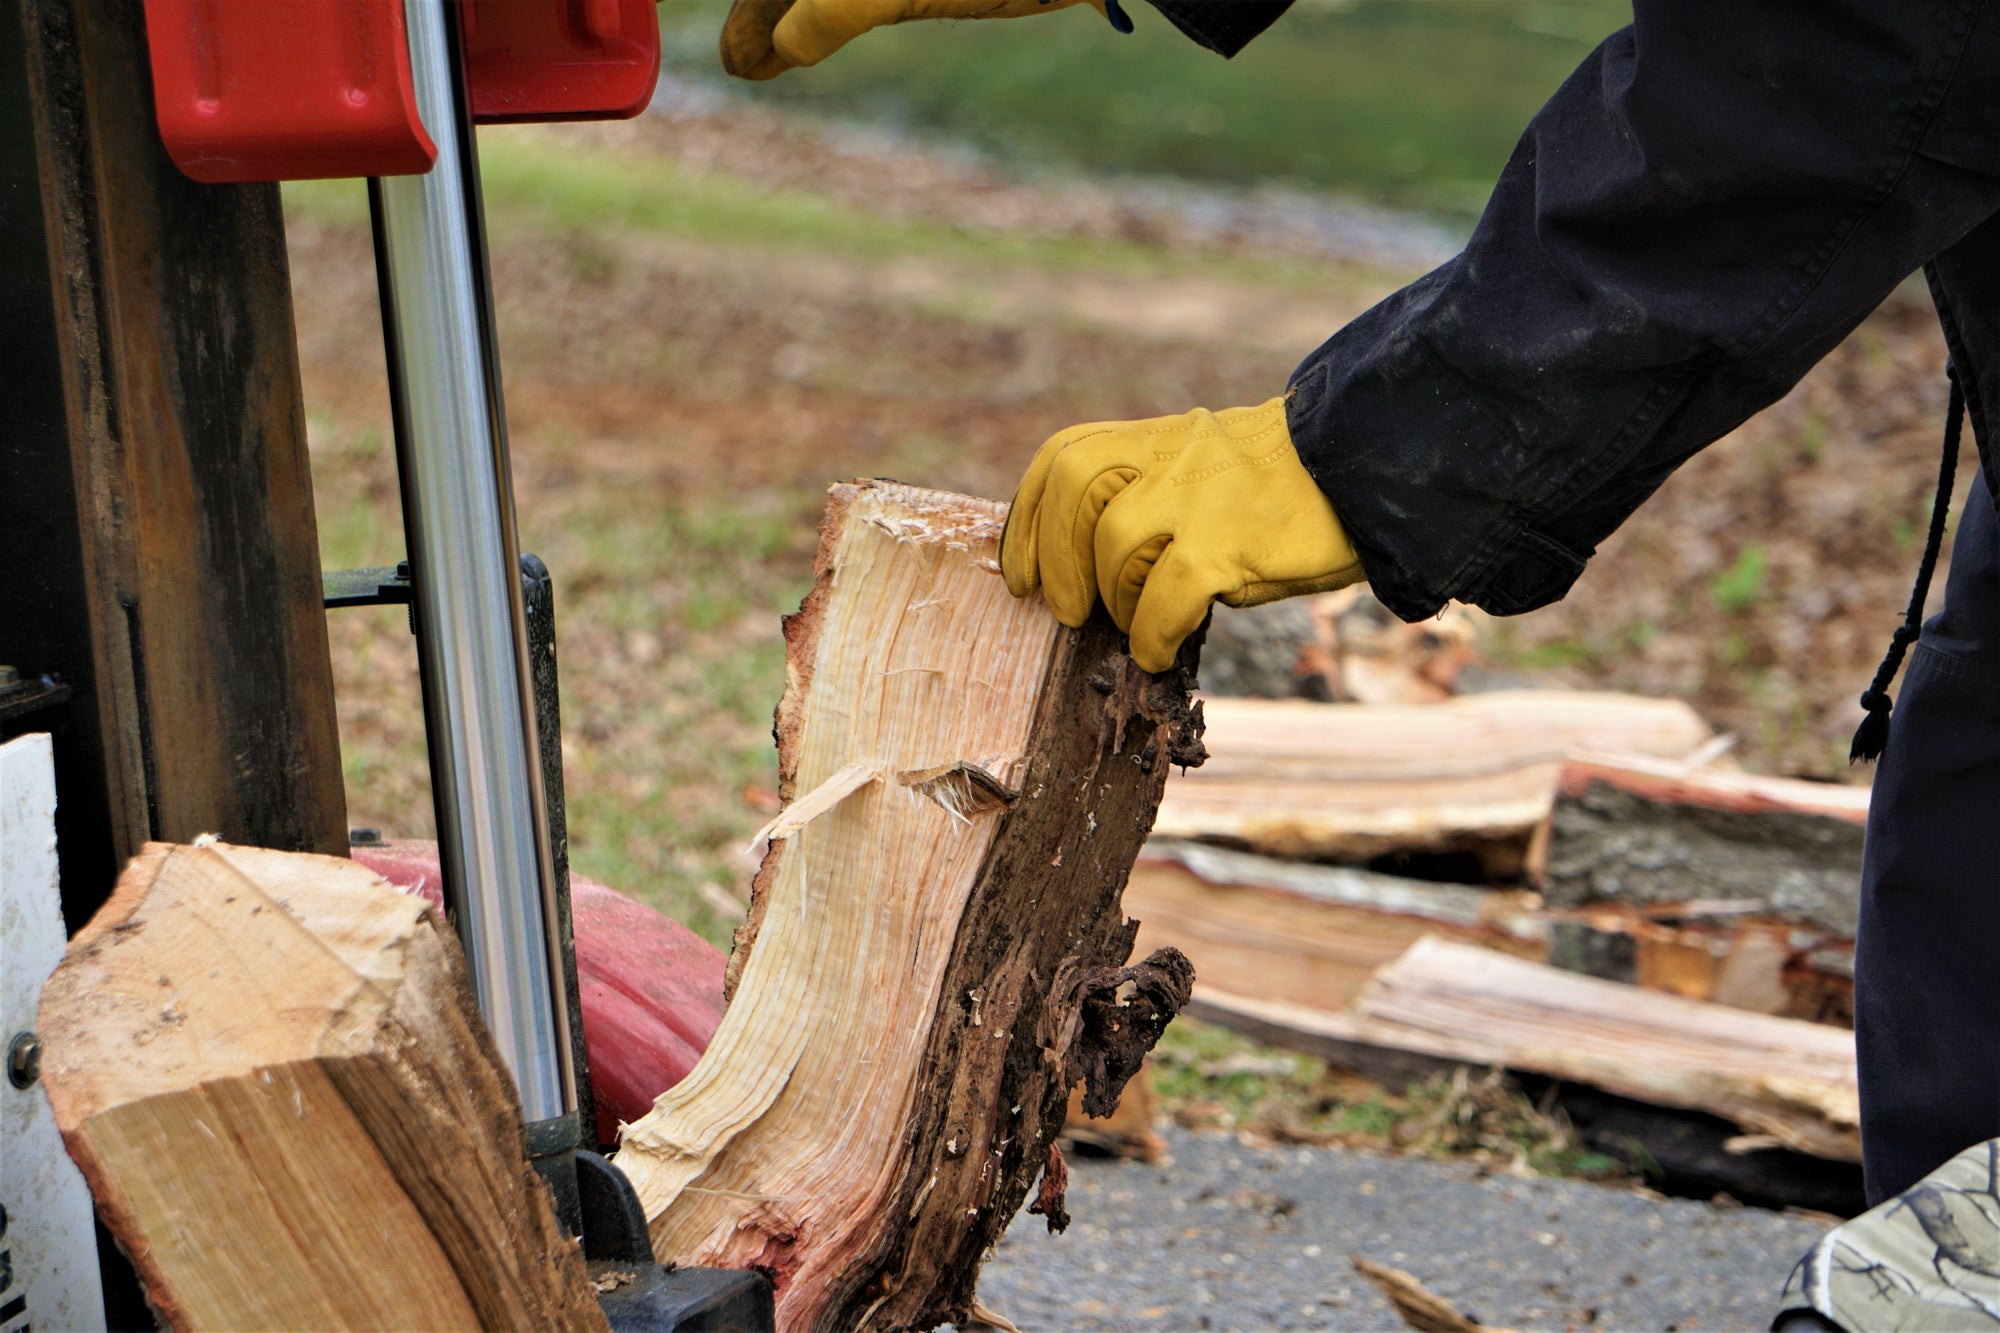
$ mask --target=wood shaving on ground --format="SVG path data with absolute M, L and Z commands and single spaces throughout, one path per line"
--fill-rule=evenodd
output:
M 966 1321 L 960 1327 L 962 1333 L 1022 1333 L 1021 1329 L 1011 1321 L 984 1304 L 981 1300 L 975 1299 Z
M 1420 1333 L 1511 1333 L 1478 1322 L 1464 1315 L 1449 1301 L 1429 1291 L 1412 1275 L 1402 1270 L 1375 1263 L 1360 1256 L 1351 1256 L 1354 1267 L 1374 1284 L 1408 1327 Z

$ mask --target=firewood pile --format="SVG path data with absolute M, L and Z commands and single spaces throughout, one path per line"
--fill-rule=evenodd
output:
M 1852 951 L 1867 790 L 1743 773 L 1727 761 L 1728 742 L 1679 701 L 1541 688 L 1453 694 L 1477 626 L 1406 627 L 1366 613 L 1345 593 L 1296 617 L 1286 697 L 1205 699 L 1209 763 L 1170 780 L 1156 827 L 1125 893 L 1125 909 L 1142 922 L 1138 947 L 1178 947 L 1196 966 L 1193 1013 L 1388 1079 L 1450 1064 L 1493 1065 L 1648 1105 L 1716 1116 L 1733 1127 L 1732 1153 L 1782 1148 L 1841 1163 L 1859 1161 L 1852 1037 Z M 1225 645 L 1249 643 L 1261 673 L 1224 664 L 1223 679 L 1275 681 L 1283 649 L 1238 627 L 1216 637 Z M 1323 703 L 1326 663 L 1343 664 L 1381 703 Z

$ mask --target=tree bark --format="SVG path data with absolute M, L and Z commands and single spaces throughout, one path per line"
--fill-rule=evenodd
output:
M 1868 789 L 1705 769 L 1682 772 L 1623 756 L 1617 762 L 1572 762 L 1564 769 L 1544 890 L 1551 907 L 1576 907 L 1605 901 L 1635 907 L 1670 905 L 1693 899 L 1734 902 L 1740 907 L 1851 939 L 1856 928 L 1862 845 L 1868 808 Z
M 1628 756 L 1571 762 L 1564 767 L 1543 886 L 1552 913 L 1550 961 L 1563 968 L 1765 1012 L 1852 1026 L 1853 962 L 1868 789 L 1704 768 L 1689 771 Z
M 1191 988 L 1191 967 L 1171 950 L 1126 967 L 1136 927 L 1119 910 L 1120 892 L 1155 814 L 1170 766 L 1200 763 L 1200 708 L 1189 704 L 1195 646 L 1164 676 L 1140 672 L 1106 619 L 1066 631 L 1040 603 L 1009 598 L 994 560 L 1005 509 L 992 503 L 873 481 L 834 487 L 809 597 L 787 624 L 788 686 L 775 726 L 784 798 L 731 965 L 732 1001 L 702 1063 L 626 1133 L 618 1160 L 639 1188 L 662 1261 L 763 1267 L 774 1274 L 783 1329 L 921 1329 L 969 1315 L 978 1266 L 1045 1169 L 1038 1209 L 1061 1223 L 1061 1159 L 1053 1144 L 1074 1085 L 1101 1115 Z
M 44 1079 L 68 1148 L 85 1173 L 104 1221 L 134 1261 L 155 1312 L 172 1329 L 500 1328 L 605 1329 L 578 1246 L 559 1229 L 547 1190 L 529 1165 L 520 1103 L 476 1008 L 455 938 L 436 910 L 346 859 L 232 847 L 212 842 L 190 846 L 149 845 L 126 869 L 111 899 L 79 934 L 43 993 Z

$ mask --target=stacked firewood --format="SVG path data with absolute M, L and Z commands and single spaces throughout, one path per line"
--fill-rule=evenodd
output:
M 1295 657 L 1367 682 L 1376 704 L 1329 704 L 1296 696 L 1340 697 L 1296 672 L 1283 697 L 1205 700 L 1209 763 L 1169 781 L 1158 823 L 1125 897 L 1144 946 L 1175 946 L 1196 964 L 1195 1013 L 1387 1077 L 1449 1063 L 1496 1065 L 1651 1105 L 1707 1113 L 1738 1127 L 1732 1152 L 1779 1146 L 1843 1163 L 1858 1159 L 1851 1025 L 1853 940 L 1866 789 L 1750 775 L 1727 763 L 1728 744 L 1678 701 L 1555 690 L 1450 694 L 1471 652 L 1468 638 L 1387 622 L 1352 592 L 1309 607 Z

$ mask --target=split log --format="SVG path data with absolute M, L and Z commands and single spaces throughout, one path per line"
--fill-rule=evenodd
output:
M 1363 1069 L 1380 1069 L 1370 1051 L 1401 1056 L 1413 1074 L 1442 1062 L 1495 1066 L 1584 1084 L 1637 1101 L 1710 1113 L 1791 1149 L 1836 1161 L 1859 1161 L 1858 1107 L 1853 1034 L 1832 1027 L 1752 1013 L 1569 973 L 1490 951 L 1438 939 L 1425 939 L 1380 973 L 1344 1013 L 1199 990 L 1192 1012 L 1280 1040 L 1283 1032 L 1297 1033 L 1328 1058 Z
M 1562 761 L 1570 751 L 1586 747 L 1680 760 L 1700 750 L 1712 735 L 1695 713 L 1680 701 L 1569 691 L 1505 691 L 1422 705 L 1328 705 L 1297 701 L 1212 698 L 1205 703 L 1212 763 L 1171 782 L 1157 824 L 1164 836 L 1223 842 L 1279 856 L 1362 863 L 1395 853 L 1471 856 L 1486 879 L 1511 879 L 1527 873 L 1554 802 Z
M 1565 766 L 1554 816 L 1543 890 L 1558 918 L 1552 922 L 1550 962 L 1567 969 L 1769 1013 L 1852 1025 L 1852 955 L 1869 790 L 1704 768 L 1691 770 L 1628 756 L 1580 756 Z
M 1408 1272 L 1370 1261 L 1355 1254 L 1350 1259 L 1356 1270 L 1369 1279 L 1391 1305 L 1405 1326 L 1419 1333 L 1478 1333 L 1482 1330 L 1498 1333 L 1509 1333 L 1481 1323 L 1463 1314 L 1454 1303 L 1432 1292 Z
M 1202 684 L 1209 695 L 1368 703 L 1429 703 L 1455 695 L 1461 674 L 1472 662 L 1484 613 L 1456 603 L 1421 625 L 1405 624 L 1388 611 L 1364 584 L 1343 591 L 1238 609 L 1218 605 L 1202 653 Z
M 1138 948 L 1176 947 L 1191 959 L 1204 987 L 1258 999 L 1282 1000 L 1330 1011 L 1344 1009 L 1378 970 L 1430 933 L 1538 960 L 1546 953 L 1545 931 L 1532 894 L 1413 880 L 1345 867 L 1281 861 L 1216 847 L 1154 839 L 1142 855 L 1126 890 L 1125 907 L 1141 921 Z
M 1739 900 L 1692 900 L 1654 907 L 1597 904 L 1548 914 L 1549 964 L 1564 970 L 1757 1012 L 1852 1028 L 1854 987 L 1853 940 L 1764 915 Z
M 1037 1208 L 1061 1221 L 1061 1157 L 1053 1148 L 1072 1086 L 1085 1082 L 1087 1109 L 1102 1114 L 1188 992 L 1191 969 L 1170 951 L 1126 968 L 1134 930 L 1119 910 L 1119 895 L 1156 810 L 1169 765 L 1200 762 L 1200 710 L 1189 705 L 1193 644 L 1176 670 L 1156 678 L 1136 669 L 1108 620 L 1065 631 L 1039 602 L 1008 597 L 995 563 L 1003 507 L 884 482 L 835 486 L 804 607 L 787 621 L 788 685 L 775 725 L 785 810 L 778 816 L 732 961 L 732 1000 L 702 1062 L 625 1133 L 618 1159 L 639 1190 L 662 1261 L 761 1267 L 775 1275 L 780 1326 L 788 1330 L 920 1329 L 969 1316 L 978 1265 L 1046 1167 Z
M 620 1125 L 640 1119 L 661 1093 L 687 1076 L 722 1019 L 725 958 L 719 951 L 658 911 L 596 881 L 573 875 L 571 887 L 583 1027 L 599 1144 L 615 1144 Z M 1083 1087 L 1075 1088 L 1061 1140 L 1110 1155 L 1152 1162 L 1165 1159 L 1166 1142 L 1153 1127 L 1155 1108 L 1145 1068 L 1129 1081 L 1110 1117 L 1087 1116 L 1082 1109 Z M 355 847 L 352 858 L 403 890 L 442 905 L 437 843 L 423 840 L 393 840 Z
M 1485 613 L 1464 604 L 1449 604 L 1437 616 L 1418 624 L 1407 624 L 1388 610 L 1365 584 L 1311 598 L 1306 602 L 1314 631 L 1312 644 L 1300 655 L 1298 674 L 1319 683 L 1320 693 L 1305 696 L 1368 704 L 1439 702 L 1456 694 L 1460 674 L 1473 660 Z
M 83 1170 L 104 1221 L 132 1258 L 156 1313 L 173 1329 L 498 1328 L 604 1329 L 578 1246 L 559 1228 L 547 1190 L 529 1164 L 519 1099 L 477 1012 L 456 940 L 436 910 L 345 859 L 207 844 L 150 844 L 125 870 L 112 897 L 76 937 L 42 996 L 43 1076 L 68 1148 Z

